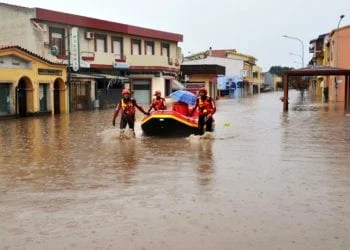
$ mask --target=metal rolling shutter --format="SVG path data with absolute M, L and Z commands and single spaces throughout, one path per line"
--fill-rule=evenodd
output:
M 150 104 L 151 100 L 151 80 L 135 80 L 131 83 L 133 83 L 133 98 L 135 98 L 138 104 Z

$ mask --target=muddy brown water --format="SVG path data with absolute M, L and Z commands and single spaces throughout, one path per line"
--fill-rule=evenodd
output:
M 303 101 L 297 92 L 292 92 L 290 99 L 291 109 L 288 114 L 282 112 L 281 93 L 267 93 L 244 99 L 222 100 L 218 102 L 218 111 L 216 115 L 216 130 L 211 138 L 201 140 L 196 137 L 184 138 L 156 138 L 143 136 L 138 122 L 136 132 L 137 138 L 133 140 L 118 140 L 116 129 L 111 126 L 112 110 L 73 113 L 68 115 L 0 121 L 0 249 L 344 249 L 350 249 L 350 118 L 336 107 L 314 102 L 306 95 Z

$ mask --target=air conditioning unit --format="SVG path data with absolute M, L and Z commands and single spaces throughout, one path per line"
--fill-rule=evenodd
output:
M 93 40 L 94 38 L 94 33 L 92 32 L 86 32 L 85 34 L 85 38 L 88 40 Z

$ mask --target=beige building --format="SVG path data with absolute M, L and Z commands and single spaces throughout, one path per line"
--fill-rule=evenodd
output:
M 104 104 L 115 103 L 119 97 L 121 88 L 130 87 L 136 99 L 141 103 L 146 104 L 150 103 L 152 92 L 159 89 L 166 96 L 171 93 L 178 74 L 180 66 L 181 50 L 178 44 L 184 40 L 182 35 L 97 19 L 54 11 L 40 8 L 26 8 L 18 6 L 0 3 L 0 14 L 2 18 L 0 44 L 11 44 L 18 45 L 35 53 L 51 61 L 59 63 L 70 64 L 68 79 L 70 92 L 71 109 L 88 109 L 100 103 Z

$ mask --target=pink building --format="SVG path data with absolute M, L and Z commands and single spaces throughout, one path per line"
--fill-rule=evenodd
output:
M 350 69 L 350 25 L 348 25 L 332 31 L 329 35 L 329 51 L 330 49 L 329 58 L 329 66 L 341 68 L 346 69 Z M 329 77 L 328 85 L 329 87 L 329 101 L 334 102 L 344 102 L 349 94 L 350 93 L 346 93 L 345 77 Z M 350 90 L 347 91 L 350 92 Z

